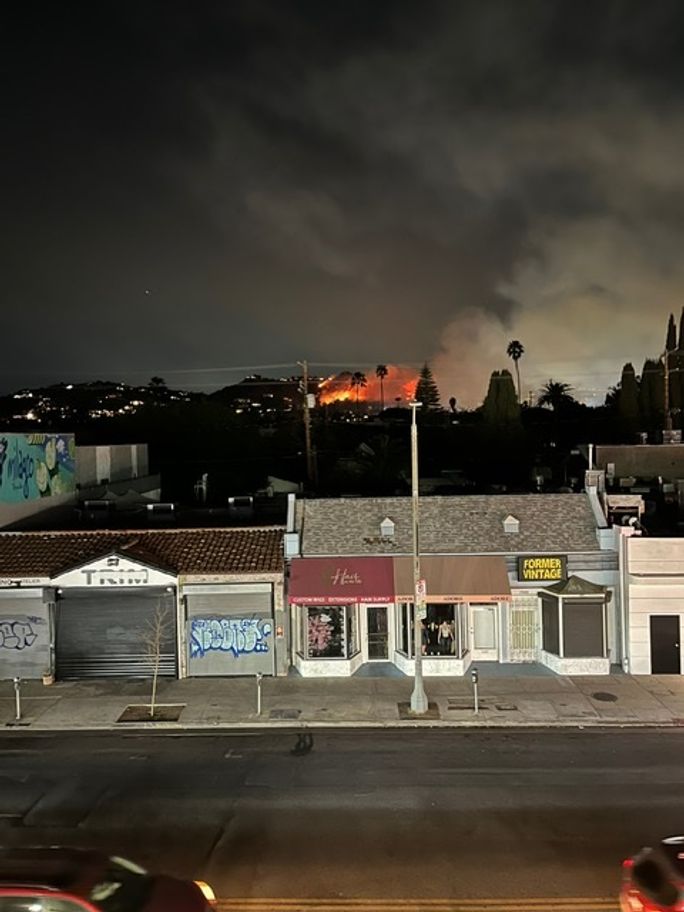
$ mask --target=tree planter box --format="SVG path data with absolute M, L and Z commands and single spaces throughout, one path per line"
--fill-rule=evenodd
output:
M 135 704 L 128 706 L 117 720 L 117 723 L 168 722 L 175 722 L 179 720 L 185 704 L 166 704 L 156 705 L 152 716 L 150 713 L 150 704 Z

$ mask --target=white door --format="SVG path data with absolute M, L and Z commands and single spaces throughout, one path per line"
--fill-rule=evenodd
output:
M 497 623 L 498 605 L 471 605 L 471 653 L 473 661 L 498 661 L 498 636 Z

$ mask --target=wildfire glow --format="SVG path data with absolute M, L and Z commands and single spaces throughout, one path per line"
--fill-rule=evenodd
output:
M 358 395 L 358 402 L 378 404 L 384 399 L 384 407 L 390 407 L 404 405 L 413 398 L 418 377 L 416 370 L 395 365 L 387 364 L 388 375 L 383 379 L 381 394 L 381 384 L 373 368 L 363 372 L 366 379 L 366 386 L 352 386 L 352 372 L 348 371 L 326 378 L 319 384 L 318 401 L 323 405 L 340 402 L 356 403 Z

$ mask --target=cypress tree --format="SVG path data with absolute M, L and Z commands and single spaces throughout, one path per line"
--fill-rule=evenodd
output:
M 677 339 L 675 323 L 673 314 L 670 314 L 668 323 L 665 348 L 667 352 L 671 352 L 677 349 Z
M 664 403 L 664 368 L 661 360 L 651 359 L 646 359 L 643 366 L 639 388 L 639 405 L 642 427 L 651 432 L 663 427 Z
M 482 408 L 484 420 L 492 426 L 501 425 L 509 425 L 520 421 L 520 407 L 511 373 L 507 370 L 493 372 L 490 378 L 488 390 Z
M 638 429 L 639 421 L 639 389 L 633 365 L 628 363 L 623 366 L 618 399 L 618 414 L 623 428 L 626 433 L 633 433 Z

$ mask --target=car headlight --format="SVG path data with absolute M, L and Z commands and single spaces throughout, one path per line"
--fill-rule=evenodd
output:
M 203 881 L 196 880 L 195 883 L 200 890 L 206 901 L 211 905 L 215 905 L 216 901 L 216 897 L 214 892 L 211 886 L 207 883 Z

